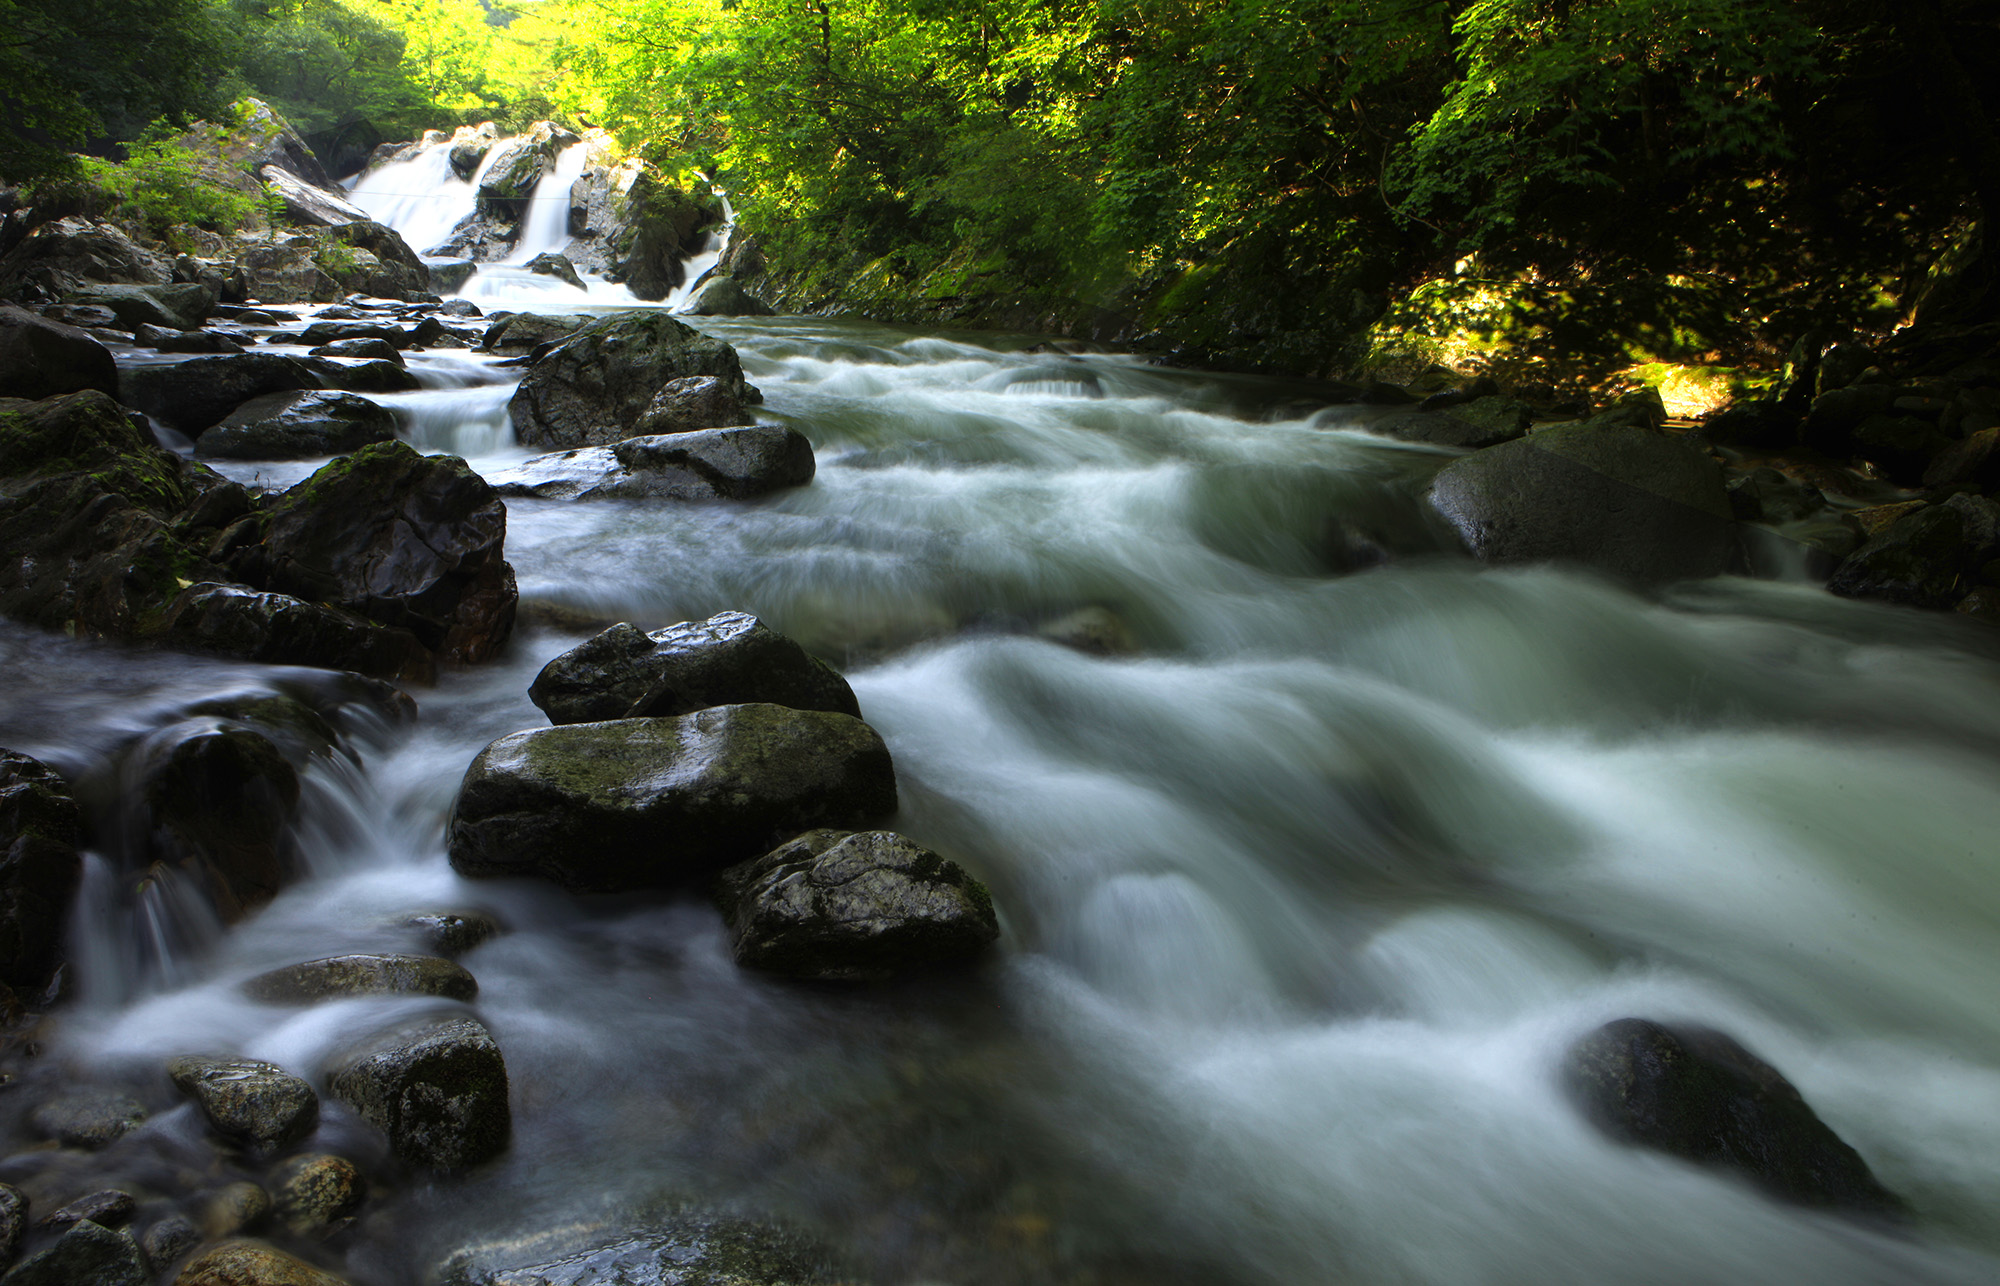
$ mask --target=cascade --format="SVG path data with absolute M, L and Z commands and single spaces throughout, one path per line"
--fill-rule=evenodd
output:
M 515 250 L 501 262 L 508 264 L 524 264 L 539 254 L 560 252 L 569 239 L 570 187 L 581 177 L 587 162 L 588 144 L 577 142 L 560 153 L 554 169 L 540 180 L 529 203 L 529 210 L 522 222 Z

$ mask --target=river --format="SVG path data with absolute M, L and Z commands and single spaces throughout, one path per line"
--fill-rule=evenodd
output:
M 356 999 L 285 1012 L 243 998 L 242 979 L 297 959 L 404 945 L 385 925 L 413 907 L 487 908 L 509 931 L 464 958 L 512 1078 L 515 1138 L 505 1158 L 464 1178 L 377 1191 L 338 1251 L 360 1286 L 413 1286 L 454 1245 L 642 1202 L 684 1200 L 796 1222 L 882 1283 L 1219 1283 L 1989 1282 L 2000 1269 L 2000 649 L 1984 625 L 1835 599 L 1812 584 L 1726 578 L 1645 597 L 1574 571 L 1482 569 L 1438 547 L 1416 500 L 1441 454 L 1310 418 L 1309 386 L 1156 368 L 1128 355 L 1026 352 L 1028 337 L 925 334 L 841 320 L 694 320 L 737 345 L 769 418 L 800 428 L 819 453 L 813 484 L 754 504 L 510 502 L 508 541 L 525 620 L 504 658 L 417 691 L 421 718 L 367 737 L 360 766 L 326 762 L 308 774 L 303 831 L 309 876 L 233 930 L 162 897 L 121 913 L 100 885 L 71 930 L 78 1000 L 46 1037 L 48 1067 L 148 1069 L 197 1047 L 309 1068 L 343 1040 L 432 1001 Z M 443 857 L 442 823 L 464 766 L 489 739 L 545 723 L 525 693 L 540 665 L 613 619 L 653 626 L 743 608 L 842 667 L 898 765 L 902 831 L 964 863 L 992 886 L 1005 931 L 997 957 L 974 976 L 874 989 L 797 986 L 737 970 L 716 911 L 699 897 L 574 898 L 542 884 L 460 880 Z M 1571 1039 L 1626 1014 L 1719 1026 L 1768 1059 L 1919 1213 L 1912 1231 L 1894 1234 L 1769 1202 L 1735 1180 L 1598 1136 L 1559 1093 L 1554 1069 Z M 204 697 L 286 682 L 286 671 L 4 631 L 6 740 L 75 774 Z M 504 424 L 509 372 L 465 353 L 411 354 L 427 390 L 393 397 L 413 441 L 492 471 L 525 458 Z M 1343 522 L 1392 548 L 1387 564 L 1333 575 L 1328 550 Z M 332 1106 L 316 1146 L 380 1159 L 371 1134 Z M 304 475 L 306 465 L 228 467 L 267 484 Z M 198 1131 L 188 1108 L 147 1128 Z

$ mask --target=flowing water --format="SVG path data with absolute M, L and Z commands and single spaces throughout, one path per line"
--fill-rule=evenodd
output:
M 1311 415 L 1310 386 L 1162 370 L 1121 355 L 1050 356 L 1007 336 L 935 336 L 841 321 L 700 321 L 738 346 L 770 418 L 804 431 L 819 455 L 815 482 L 756 504 L 510 502 L 508 548 L 529 610 L 502 661 L 443 675 L 413 725 L 369 729 L 358 764 L 331 758 L 306 773 L 303 881 L 232 930 L 170 887 L 130 898 L 97 858 L 72 934 L 80 995 L 43 1055 L 73 1073 L 152 1069 L 190 1048 L 239 1052 L 310 1072 L 342 1041 L 437 1001 L 347 1000 L 297 1012 L 252 1004 L 235 987 L 257 971 L 318 955 L 409 947 L 392 923 L 413 908 L 487 908 L 510 930 L 464 958 L 511 1073 L 516 1136 L 506 1157 L 466 1178 L 378 1191 L 344 1244 L 344 1271 L 362 1286 L 412 1286 L 452 1246 L 634 1203 L 688 1198 L 802 1224 L 882 1283 L 1977 1283 L 2000 1273 L 2000 649 L 1984 625 L 1834 599 L 1811 584 L 1724 579 L 1649 598 L 1569 570 L 1483 570 L 1441 549 L 1417 498 L 1444 456 Z M 716 911 L 699 897 L 573 898 L 538 883 L 461 881 L 444 860 L 442 826 L 459 774 L 488 739 L 545 722 L 524 695 L 539 666 L 612 619 L 652 626 L 744 608 L 842 666 L 899 768 L 902 831 L 966 864 L 992 886 L 1005 934 L 992 964 L 972 977 L 856 990 L 790 985 L 737 970 Z M 1557 1060 L 1578 1034 L 1627 1014 L 1719 1026 L 1777 1065 L 1919 1216 L 1898 1234 L 1772 1203 L 1729 1177 L 1606 1141 L 1557 1091 Z M 6 743 L 83 776 L 206 697 L 301 682 L 301 672 L 69 642 L 4 628 Z M 411 354 L 425 391 L 392 397 L 412 441 L 492 470 L 521 460 L 504 415 L 514 371 L 462 353 Z M 1342 529 L 1368 530 L 1396 557 L 1344 576 L 1329 569 Z M 332 1107 L 319 1145 L 377 1160 L 375 1136 Z M 308 463 L 227 469 L 268 485 L 304 477 Z M 145 1127 L 166 1139 L 197 1130 L 185 1107 Z

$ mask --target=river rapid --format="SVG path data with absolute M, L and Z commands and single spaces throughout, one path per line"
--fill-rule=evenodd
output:
M 149 1069 L 197 1047 L 309 1067 L 347 1038 L 438 1000 L 349 999 L 298 1012 L 254 1004 L 235 989 L 258 971 L 322 955 L 408 946 L 387 924 L 413 907 L 487 908 L 509 931 L 463 958 L 511 1075 L 515 1141 L 504 1158 L 465 1177 L 376 1191 L 339 1250 L 360 1286 L 414 1286 L 457 1244 L 677 1200 L 794 1222 L 881 1283 L 1950 1283 L 2000 1280 L 2000 649 L 1985 625 L 1836 599 L 1813 584 L 1727 578 L 1648 597 L 1571 570 L 1486 570 L 1445 550 L 1419 515 L 1423 483 L 1448 456 L 1312 417 L 1311 386 L 1161 369 L 1125 355 L 1027 352 L 1028 337 L 923 334 L 847 321 L 689 319 L 735 344 L 771 418 L 805 432 L 819 455 L 815 482 L 756 504 L 510 501 L 507 549 L 523 591 L 523 625 L 503 658 L 416 692 L 421 716 L 308 773 L 303 836 L 310 876 L 234 929 L 161 896 L 127 910 L 100 877 L 71 931 L 77 999 L 44 1039 L 47 1067 Z M 738 971 L 716 910 L 699 897 L 574 898 L 543 884 L 460 880 L 445 862 L 442 825 L 461 772 L 489 739 L 546 722 L 525 695 L 543 663 L 615 619 L 651 627 L 742 608 L 842 667 L 895 758 L 904 806 L 894 825 L 990 883 L 1005 931 L 997 956 L 974 976 L 871 989 L 800 986 Z M 1772 1203 L 1736 1179 L 1606 1140 L 1562 1097 L 1555 1071 L 1568 1043 L 1606 1020 L 1632 1015 L 1721 1027 L 1778 1067 L 1918 1216 L 1898 1233 Z M 54 639 L 0 628 L 6 744 L 77 773 L 204 697 L 285 683 L 298 672 Z M 411 354 L 425 391 L 391 397 L 413 442 L 493 471 L 525 459 L 504 419 L 510 372 L 466 353 Z M 379 1158 L 375 1137 L 331 1101 L 317 1147 Z M 1387 564 L 1336 575 L 1338 532 L 1364 530 L 1393 552 Z M 243 481 L 290 482 L 308 464 L 227 467 Z M 199 1134 L 190 1106 L 144 1128 Z

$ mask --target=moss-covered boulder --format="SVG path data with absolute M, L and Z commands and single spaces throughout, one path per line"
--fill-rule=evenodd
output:
M 572 239 L 566 250 L 577 269 L 626 285 L 639 299 L 660 300 L 685 283 L 683 262 L 722 219 L 722 209 L 714 197 L 688 192 L 665 179 L 638 158 L 616 158 L 604 153 L 572 186 L 570 197 Z
M 740 404 L 761 401 L 761 396 L 744 380 L 737 352 L 727 343 L 703 335 L 662 312 L 643 310 L 612 315 L 588 324 L 534 362 L 509 404 L 517 434 L 524 444 L 562 449 L 615 443 L 630 437 L 662 387 L 672 380 L 697 376 L 714 376 Z
M 0 306 L 0 397 L 35 400 L 91 389 L 115 395 L 117 388 L 117 370 L 109 351 L 88 332 L 29 313 L 17 306 Z
M 436 957 L 389 954 L 356 954 L 315 960 L 287 966 L 258 975 L 244 984 L 244 991 L 255 1000 L 278 1005 L 308 1005 L 327 1000 L 366 995 L 421 995 L 468 1001 L 477 995 L 477 982 L 470 973 L 451 961 Z
M 804 834 L 757 859 L 724 870 L 716 881 L 716 897 L 729 921 L 737 961 L 744 966 L 804 979 L 826 981 L 879 980 L 964 965 L 979 958 L 998 937 L 998 926 L 988 890 L 958 865 L 896 833 L 885 831 L 855 833 L 823 829 Z
M 1611 1022 L 1585 1036 L 1569 1049 L 1562 1068 L 1563 1087 L 1588 1120 L 1613 1138 L 1740 1174 L 1776 1197 L 1799 1204 L 1883 1217 L 1900 1216 L 1904 1204 L 1877 1181 L 1864 1160 L 1816 1115 L 1784 1075 L 1723 1033 L 1700 1027 L 1670 1027 L 1644 1019 L 1628 1018 Z
M 595 891 L 686 886 L 769 849 L 774 842 L 819 826 L 868 826 L 894 813 L 897 789 L 889 753 L 874 729 L 852 716 L 762 704 L 722 706 L 674 718 L 644 718 L 560 726 L 513 734 L 492 743 L 476 757 L 463 779 L 450 820 L 448 842 L 453 867 L 467 875 L 539 875 L 575 891 Z
M 518 597 L 513 570 L 504 558 L 506 509 L 489 485 L 456 456 L 424 456 L 400 442 L 388 442 L 336 459 L 272 503 L 260 554 L 267 587 L 312 602 L 324 602 L 410 632 L 442 660 L 476 662 L 495 656 L 511 634 Z
M 366 1194 L 366 1183 L 355 1165 L 341 1156 L 321 1153 L 294 1157 L 279 1167 L 274 1176 L 275 1202 L 278 1214 L 294 1233 L 323 1233 L 358 1209 Z
M 82 869 L 79 851 L 80 811 L 66 781 L 33 757 L 0 749 L 0 981 L 17 990 L 36 993 L 45 987 L 61 960 L 61 939 Z
M 675 716 L 714 706 L 761 703 L 859 716 L 859 706 L 849 685 L 838 672 L 750 614 L 731 611 L 697 622 L 684 622 L 649 633 L 622 622 L 548 662 L 529 688 L 530 699 L 557 725 L 642 717 Z
M 269 1062 L 204 1055 L 189 1055 L 172 1059 L 167 1068 L 172 1083 L 195 1102 L 214 1131 L 226 1139 L 259 1152 L 270 1152 L 298 1142 L 318 1127 L 319 1101 L 308 1082 Z
M 438 1171 L 458 1171 L 492 1159 L 505 1150 L 511 1131 L 507 1073 L 501 1052 L 486 1029 L 475 1020 L 461 1017 L 394 1030 L 371 1038 L 336 1061 L 329 1078 L 331 1093 L 387 1134 L 392 1154 L 406 1163 Z

